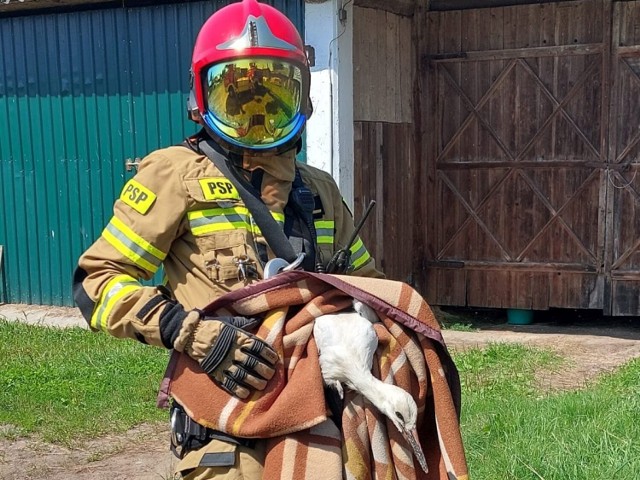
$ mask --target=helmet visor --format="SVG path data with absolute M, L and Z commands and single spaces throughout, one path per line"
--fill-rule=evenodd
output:
M 207 110 L 204 115 L 205 121 L 221 135 L 235 144 L 247 148 L 270 148 L 283 143 L 299 132 L 304 123 L 301 119 L 302 73 L 300 68 L 294 64 L 275 59 L 263 58 L 243 58 L 213 65 L 206 70 L 205 89 Z

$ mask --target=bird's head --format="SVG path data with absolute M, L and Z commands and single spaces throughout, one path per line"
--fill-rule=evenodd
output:
M 424 471 L 428 474 L 428 469 L 425 457 L 419 439 L 416 426 L 417 420 L 417 406 L 412 396 L 402 388 L 394 386 L 389 392 L 380 408 L 381 412 L 387 416 L 393 423 L 411 447 L 417 460 Z

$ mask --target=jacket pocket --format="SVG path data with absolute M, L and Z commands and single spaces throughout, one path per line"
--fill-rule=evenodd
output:
M 199 245 L 203 253 L 204 263 L 208 276 L 214 281 L 223 283 L 232 280 L 237 281 L 242 279 L 242 264 L 244 264 L 245 269 L 254 263 L 253 255 L 253 250 L 248 247 L 247 242 L 247 236 L 246 232 L 242 230 L 236 231 L 220 232 L 202 237 L 197 237 L 196 241 Z

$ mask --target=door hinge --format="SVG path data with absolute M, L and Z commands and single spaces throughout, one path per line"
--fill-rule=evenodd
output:
M 141 160 L 143 160 L 139 157 L 134 158 L 136 159 L 127 158 L 125 161 L 125 167 L 126 171 L 131 171 L 134 169 L 137 171 L 138 168 Z

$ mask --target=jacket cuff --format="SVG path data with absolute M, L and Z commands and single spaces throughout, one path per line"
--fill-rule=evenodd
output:
M 164 346 L 169 349 L 174 348 L 174 343 L 179 336 L 185 320 L 188 316 L 188 314 L 184 309 L 181 304 L 171 301 L 167 303 L 167 304 L 160 315 L 159 322 L 160 337 Z

